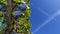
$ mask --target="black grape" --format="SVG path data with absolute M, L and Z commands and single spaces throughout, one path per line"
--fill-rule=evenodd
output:
M 20 11 L 16 11 L 14 14 L 14 16 L 21 15 L 23 13 Z
M 0 10 L 1 10 L 3 3 L 0 3 Z
M 18 5 L 18 10 L 21 10 L 23 13 L 26 9 L 26 5 L 22 3 Z
M 20 16 L 15 16 L 14 18 L 16 21 L 19 17 Z
M 6 11 L 7 7 L 7 5 L 3 4 L 1 7 L 2 12 L 3 11 Z
M 22 13 L 21 11 L 16 11 L 14 14 L 14 19 L 18 19 L 19 17 Z

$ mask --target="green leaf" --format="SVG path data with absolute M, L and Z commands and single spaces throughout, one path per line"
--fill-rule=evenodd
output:
M 5 0 L 0 0 L 0 3 L 5 4 L 7 5 L 7 1 Z
M 13 10 L 11 14 L 12 14 L 13 17 L 15 15 L 13 14 L 17 11 L 15 10 Z
M 20 3 L 20 0 L 13 0 L 14 2 L 19 3 Z
M 0 17 L 0 22 L 3 22 L 4 20 L 4 18 L 2 17 Z
M 3 0 L 0 0 L 0 4 L 1 2 Z

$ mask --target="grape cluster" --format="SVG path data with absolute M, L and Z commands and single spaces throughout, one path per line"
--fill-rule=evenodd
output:
M 1 18 L 0 22 L 3 22 L 4 20 L 4 18 L 6 18 L 5 12 L 7 8 L 7 5 L 5 4 L 0 4 L 0 20 Z
M 18 5 L 15 12 L 14 13 L 14 18 L 16 19 L 20 17 L 23 12 L 25 12 L 26 8 L 26 5 L 22 3 Z
M 25 12 L 26 8 L 26 5 L 23 3 L 21 3 L 19 4 L 12 9 L 16 10 L 14 13 L 14 19 L 16 19 L 20 17 L 23 12 Z M 3 12 L 5 12 L 7 8 L 7 5 L 6 4 L 2 4 L 1 6 L 0 4 L 0 10 Z M 2 14 L 5 19 L 6 17 L 6 15 L 4 13 Z

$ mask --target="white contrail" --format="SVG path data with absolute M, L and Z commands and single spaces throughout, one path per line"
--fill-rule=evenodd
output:
M 49 14 L 42 9 L 40 8 L 37 9 L 45 15 L 48 16 L 51 16 Z M 56 20 L 55 18 L 54 20 Z
M 44 27 L 45 25 L 49 23 L 49 22 L 57 16 L 60 15 L 60 10 L 56 12 L 51 16 L 44 22 L 42 23 L 44 24 L 39 25 L 37 29 L 31 33 L 33 34 L 40 30 L 40 28 Z
M 51 16 L 50 15 L 40 8 L 38 8 L 38 10 L 47 16 Z

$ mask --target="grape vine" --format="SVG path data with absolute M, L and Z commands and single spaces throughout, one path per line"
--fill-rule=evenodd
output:
M 29 4 L 30 6 L 29 2 L 30 4 L 30 0 L 0 0 L 0 22 L 2 22 L 2 25 L 0 27 L 0 34 L 31 34 L 30 30 L 31 26 L 30 19 L 29 20 L 30 16 L 30 12 L 31 14 L 30 8 Z

